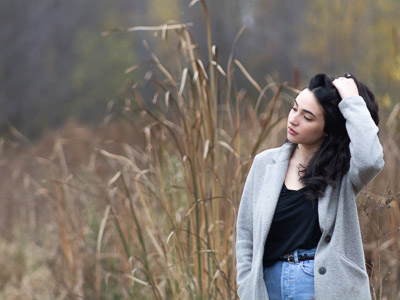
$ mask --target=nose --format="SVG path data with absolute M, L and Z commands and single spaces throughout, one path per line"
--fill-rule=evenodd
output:
M 289 118 L 288 119 L 289 123 L 293 126 L 297 126 L 299 124 L 298 119 L 297 113 L 295 112 L 291 112 L 293 113 L 289 114 Z

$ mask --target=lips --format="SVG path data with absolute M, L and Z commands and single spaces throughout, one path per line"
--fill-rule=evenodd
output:
M 288 133 L 292 135 L 298 135 L 298 133 L 290 127 L 288 127 Z

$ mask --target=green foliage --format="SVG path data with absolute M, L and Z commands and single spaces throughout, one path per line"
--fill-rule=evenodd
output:
M 93 119 L 93 116 L 102 116 L 105 112 L 105 107 L 109 101 L 123 98 L 128 78 L 124 72 L 132 63 L 134 59 L 134 49 L 131 40 L 120 34 L 116 34 L 109 36 L 102 36 L 98 27 L 94 28 L 85 28 L 80 30 L 75 41 L 76 46 L 77 60 L 76 65 L 71 78 L 75 96 L 68 104 L 68 115 L 82 119 Z M 117 21 L 117 16 L 113 15 L 109 15 L 103 22 L 101 28 L 107 29 L 116 27 Z
M 399 88 L 394 85 L 395 77 L 393 72 L 397 64 L 396 60 L 395 45 L 398 41 L 394 34 L 400 27 L 400 21 L 399 17 L 400 9 L 398 0 L 377 1 L 367 0 L 337 1 L 327 2 L 312 0 L 309 3 L 309 8 L 304 16 L 305 24 L 300 30 L 301 44 L 300 49 L 304 57 L 313 62 L 307 72 L 306 78 L 317 72 L 324 72 L 339 75 L 348 71 L 365 80 L 376 94 L 383 94 L 389 92 L 397 94 L 400 92 Z
M 174 20 L 180 22 L 180 11 L 182 7 L 180 4 L 181 0 L 171 0 L 167 1 L 163 0 L 149 0 L 147 3 L 148 7 L 147 14 L 151 21 L 158 23 L 163 23 L 169 20 Z

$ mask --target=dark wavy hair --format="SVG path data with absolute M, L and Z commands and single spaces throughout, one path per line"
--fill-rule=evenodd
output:
M 338 104 L 342 100 L 337 89 L 333 86 L 332 82 L 335 78 L 322 74 L 316 74 L 310 81 L 307 87 L 315 96 L 323 109 L 325 123 L 324 132 L 326 136 L 320 148 L 313 156 L 306 167 L 299 172 L 300 180 L 308 189 L 306 197 L 314 201 L 324 195 L 324 191 L 328 185 L 335 187 L 337 182 L 348 172 L 350 165 L 350 151 L 349 146 L 350 140 L 345 125 L 345 120 L 339 109 Z M 372 118 L 377 125 L 379 124 L 378 107 L 374 95 L 367 86 L 358 81 L 355 77 L 348 73 L 343 76 L 353 78 L 358 88 L 359 94 L 365 101 Z

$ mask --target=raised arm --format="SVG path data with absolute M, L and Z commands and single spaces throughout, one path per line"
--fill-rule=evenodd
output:
M 357 87 L 353 79 L 342 77 L 333 81 L 333 83 L 338 90 L 343 100 L 339 104 L 339 108 L 346 121 L 346 127 L 350 140 L 350 152 L 351 154 L 349 176 L 352 183 L 355 189 L 356 194 L 376 176 L 384 166 L 383 154 L 383 150 L 377 134 L 379 130 L 372 118 L 370 113 L 363 98 L 359 96 Z

